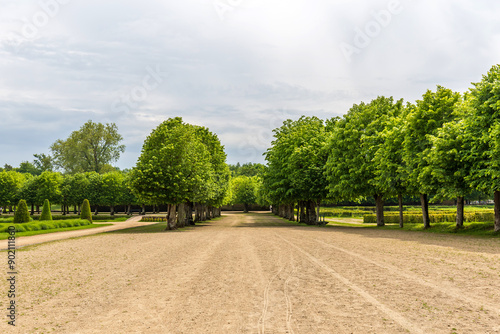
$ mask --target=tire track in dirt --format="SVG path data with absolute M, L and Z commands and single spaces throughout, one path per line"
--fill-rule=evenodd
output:
M 352 289 L 362 297 L 388 316 L 405 329 L 412 333 L 424 334 L 426 332 L 423 331 L 416 325 L 411 322 L 399 313 L 391 309 L 376 299 L 366 291 L 325 264 L 317 258 L 278 234 L 275 235 L 278 237 L 301 253 L 306 256 L 309 261 L 321 268 L 330 274 L 345 285 Z
M 500 306 L 491 304 L 487 301 L 479 301 L 472 297 L 468 296 L 462 291 L 448 287 L 440 286 L 426 280 L 422 277 L 415 277 L 415 273 L 411 273 L 404 272 L 399 268 L 389 264 L 383 264 L 368 258 L 362 255 L 342 248 L 314 238 L 313 240 L 327 247 L 337 250 L 383 269 L 387 270 L 391 273 L 415 282 L 418 284 L 431 288 L 444 293 L 453 298 L 458 299 L 473 305 L 478 308 L 484 308 L 496 314 L 498 314 L 500 310 Z
M 269 281 L 265 289 L 264 294 L 264 305 L 263 307 L 261 316 L 259 320 L 258 325 L 259 334 L 264 334 L 265 332 L 265 323 L 268 309 L 269 305 L 269 292 L 272 282 L 277 278 L 278 278 L 281 273 L 284 269 L 286 267 L 282 267 Z
M 284 283 L 284 289 L 283 289 L 285 297 L 286 303 L 286 324 L 288 332 L 289 333 L 293 334 L 294 333 L 291 321 L 293 313 L 293 305 L 291 301 L 290 296 L 288 292 L 288 285 L 290 281 L 294 276 L 296 272 L 297 269 L 294 263 L 293 253 L 291 259 L 292 272 L 288 275 L 288 276 Z

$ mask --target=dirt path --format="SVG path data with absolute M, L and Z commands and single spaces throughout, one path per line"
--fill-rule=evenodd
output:
M 293 226 L 268 214 L 230 214 L 221 219 L 185 232 L 137 233 L 126 231 L 39 245 L 18 252 L 19 274 L 19 311 L 17 332 L 22 333 L 449 333 L 500 333 L 500 240 L 365 229 L 338 226 L 322 228 Z M 0 326 L 0 332 L 9 332 L 4 321 Z M 6 309 L 6 298 L 2 297 L 0 308 Z M 3 279 L 0 290 L 8 290 Z
M 124 222 L 97 222 L 104 224 L 114 224 L 110 226 L 97 227 L 90 229 L 76 230 L 43 234 L 31 236 L 17 237 L 16 240 L 16 248 L 19 248 L 32 245 L 59 240 L 79 237 L 101 233 L 125 229 L 134 227 L 150 225 L 155 223 L 147 223 L 139 222 L 142 216 L 135 216 Z M 8 240 L 0 240 L 0 250 L 4 250 L 8 249 Z

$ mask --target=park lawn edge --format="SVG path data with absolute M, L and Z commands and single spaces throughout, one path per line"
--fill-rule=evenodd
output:
M 110 226 L 114 224 L 91 224 L 89 225 L 70 227 L 53 229 L 45 230 L 30 231 L 22 232 L 18 232 L 14 235 L 17 237 L 31 236 L 36 235 L 52 233 L 69 231 L 78 230 L 90 229 L 100 227 Z M 4 232 L 5 233 L 0 233 L 0 240 L 6 240 L 9 236 L 9 234 Z

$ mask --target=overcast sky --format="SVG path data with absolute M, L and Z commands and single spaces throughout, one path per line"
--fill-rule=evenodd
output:
M 398 1 L 354 0 L 174 0 L 152 1 L 108 0 L 104 1 L 50 0 L 0 0 L 0 165 L 9 164 L 17 167 L 21 161 L 33 161 L 33 153 L 50 153 L 49 148 L 56 139 L 65 139 L 88 120 L 105 123 L 115 122 L 123 137 L 126 151 L 115 165 L 121 168 L 134 167 L 144 140 L 155 127 L 169 117 L 181 116 L 188 123 L 206 126 L 218 135 L 228 154 L 228 163 L 263 162 L 262 153 L 269 147 L 273 130 L 288 118 L 297 119 L 302 115 L 314 115 L 324 119 L 345 114 L 354 103 L 368 102 L 380 95 L 391 96 L 413 102 L 427 90 L 441 85 L 463 93 L 494 65 L 500 62 L 500 2 L 481 0 L 402 0 Z

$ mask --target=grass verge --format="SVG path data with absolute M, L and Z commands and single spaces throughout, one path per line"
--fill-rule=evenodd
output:
M 23 232 L 17 232 L 15 237 L 19 237 L 37 235 L 51 233 L 69 231 L 77 230 L 90 229 L 100 227 L 109 226 L 113 224 L 89 224 L 91 225 L 78 226 L 59 228 L 44 230 L 27 231 Z M 0 240 L 4 240 L 8 238 L 9 234 L 7 233 L 0 233 Z

